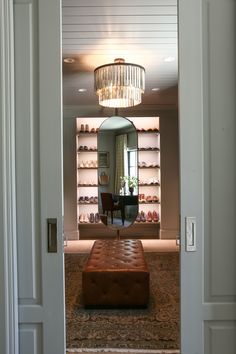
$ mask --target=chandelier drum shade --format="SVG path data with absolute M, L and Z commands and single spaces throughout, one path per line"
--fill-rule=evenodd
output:
M 105 107 L 120 108 L 129 107 L 137 105 L 141 103 L 142 95 L 144 93 L 145 85 L 145 69 L 141 66 L 136 64 L 126 63 L 124 59 L 115 59 L 114 63 L 104 65 L 97 67 L 94 71 L 94 82 L 96 94 L 98 95 L 100 105 Z

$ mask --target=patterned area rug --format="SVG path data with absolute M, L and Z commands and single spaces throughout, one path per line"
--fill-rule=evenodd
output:
M 104 348 L 155 349 L 179 349 L 179 253 L 145 253 L 145 258 L 148 264 L 150 275 L 150 299 L 148 308 L 144 309 L 85 309 L 82 304 L 81 283 L 81 273 L 83 265 L 88 255 L 84 254 L 65 254 L 65 273 L 66 295 L 66 318 L 67 348 L 75 349 L 78 348 Z

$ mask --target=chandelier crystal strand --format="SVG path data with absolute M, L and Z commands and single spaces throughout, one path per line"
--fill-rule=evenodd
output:
M 144 93 L 145 85 L 145 70 L 142 66 L 134 64 L 125 63 L 124 59 L 116 59 L 114 63 L 101 66 L 95 69 L 94 73 L 95 79 L 95 90 L 99 98 L 99 104 L 105 107 L 111 107 L 115 108 L 124 107 L 128 107 L 137 105 L 141 103 L 142 95 Z

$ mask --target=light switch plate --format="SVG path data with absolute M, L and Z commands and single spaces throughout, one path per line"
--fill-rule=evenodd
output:
M 186 251 L 189 252 L 195 252 L 196 250 L 196 217 L 186 217 L 185 220 L 185 227 L 186 245 Z

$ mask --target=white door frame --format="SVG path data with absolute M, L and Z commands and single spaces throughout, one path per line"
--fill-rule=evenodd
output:
M 181 335 L 181 353 L 196 353 L 200 352 L 199 347 L 203 348 L 204 338 L 204 334 L 201 328 L 202 315 L 201 311 L 202 305 L 198 300 L 202 298 L 203 284 L 202 264 L 204 232 L 204 163 L 203 152 L 204 148 L 203 133 L 203 98 L 202 67 L 202 1 L 190 0 L 179 0 L 179 41 L 178 45 L 179 53 L 179 134 L 180 156 L 180 189 L 181 243 L 180 271 L 181 275 L 180 282 L 181 333 L 192 333 L 192 335 L 184 338 Z M 196 252 L 186 252 L 186 217 L 196 217 Z
M 1 197 L 0 202 L 0 264 L 0 281 L 1 285 L 0 289 L 0 310 L 1 314 L 0 329 L 0 352 L 7 354 L 18 354 L 18 302 L 17 279 L 17 263 L 16 240 L 16 212 L 15 189 L 15 166 L 14 123 L 15 119 L 14 112 L 14 59 L 13 20 L 13 2 L 9 0 L 0 0 L 0 21 L 1 25 L 0 34 L 0 99 L 1 114 L 0 127 L 0 193 Z
M 1 244 L 5 246 L 1 248 L 1 258 L 4 262 L 1 272 L 2 283 L 1 289 L 5 289 L 3 296 L 2 308 L 6 309 L 4 318 L 1 324 L 4 330 L 1 331 L 1 352 L 8 354 L 18 354 L 18 343 L 17 284 L 16 245 L 16 229 L 15 210 L 16 206 L 14 198 L 15 183 L 14 174 L 14 89 L 14 77 L 13 28 L 13 13 L 11 0 L 0 0 L 2 6 L 1 21 L 2 25 L 1 30 L 1 82 L 5 83 L 4 90 L 1 90 L 1 99 L 4 104 L 4 111 L 2 111 L 1 134 L 5 139 L 2 140 L 1 151 L 1 168 L 1 192 L 4 192 L 4 202 L 1 206 L 1 216 L 3 220 L 1 224 L 3 239 Z M 181 137 L 186 130 L 192 127 L 186 125 L 187 121 L 185 117 L 189 115 L 189 112 L 184 111 L 182 106 L 180 123 L 181 127 Z M 185 197 L 185 201 L 181 200 L 181 212 L 183 216 L 192 214 L 196 215 L 195 210 L 189 210 L 188 200 Z M 182 75 L 182 81 L 183 85 L 181 88 L 185 94 L 189 87 L 184 87 L 185 80 L 187 76 Z M 201 96 L 201 80 L 196 74 L 195 78 L 198 83 L 199 93 Z M 200 196 L 198 202 L 201 206 L 203 194 L 199 192 Z M 200 221 L 199 228 L 201 227 L 202 221 L 202 215 L 198 216 Z M 188 302 L 187 299 L 183 299 L 183 305 L 187 306 Z M 201 139 L 202 130 L 198 129 L 199 138 Z M 189 123 L 190 125 L 195 122 L 193 116 Z M 180 62 L 184 63 L 184 57 L 182 58 L 180 52 Z M 184 230 L 184 219 L 182 216 L 182 230 Z M 202 189 L 202 180 L 200 177 L 199 182 Z M 183 277 L 181 286 L 185 286 Z M 200 126 L 191 129 L 192 132 Z M 182 166 L 182 171 L 185 171 L 185 166 Z M 183 187 L 183 181 L 184 175 L 181 175 Z M 180 94 L 180 107 L 181 105 L 181 96 Z M 194 61 L 200 58 L 193 58 Z M 182 269 L 185 267 L 182 262 Z M 180 154 L 184 154 L 183 149 Z M 199 161 L 200 166 L 203 161 Z M 187 178 L 192 178 L 188 174 Z M 189 184 L 191 194 L 191 184 Z M 184 238 L 183 233 L 180 237 Z M 186 1 L 183 2 L 186 7 Z M 200 106 L 197 110 L 199 113 Z

